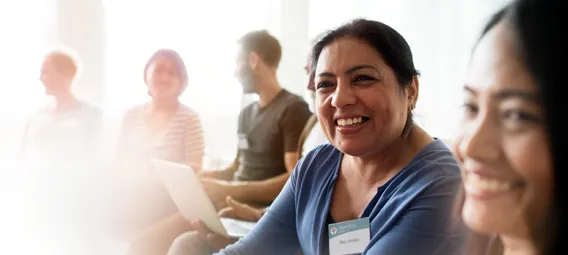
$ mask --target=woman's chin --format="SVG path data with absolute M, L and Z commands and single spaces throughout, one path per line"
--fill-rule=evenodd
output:
M 489 234 L 501 232 L 503 223 L 503 218 L 497 216 L 494 211 L 490 209 L 470 201 L 465 200 L 461 215 L 464 223 L 468 227 L 472 230 L 478 233 L 485 234 Z
M 372 150 L 372 146 L 370 146 L 361 141 L 351 140 L 343 140 L 336 143 L 335 142 L 335 147 L 342 152 L 348 155 L 353 156 L 363 156 L 367 154 Z

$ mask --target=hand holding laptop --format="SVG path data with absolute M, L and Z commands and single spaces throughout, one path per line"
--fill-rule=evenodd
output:
M 259 209 L 255 208 L 243 203 L 237 201 L 228 196 L 226 200 L 227 207 L 223 208 L 219 213 L 220 217 L 236 219 L 253 222 L 258 222 L 265 212 L 267 208 Z
M 230 183 L 226 181 L 212 178 L 199 178 L 200 181 L 203 188 L 212 202 L 218 210 L 223 208 L 227 206 L 225 199 L 230 193 Z
M 219 216 L 225 218 L 229 218 L 253 222 L 259 221 L 266 209 L 257 209 L 235 200 L 230 197 L 226 197 L 226 202 L 228 206 L 219 212 Z M 217 234 L 212 231 L 201 221 L 193 221 L 191 223 L 194 230 L 197 231 L 200 239 L 208 244 L 208 246 L 216 252 L 237 241 L 238 239 L 234 238 L 230 238 Z
M 155 159 L 153 161 L 155 169 L 159 176 L 179 210 L 187 220 L 191 221 L 197 219 L 201 221 L 213 232 L 225 237 L 242 237 L 251 230 L 255 223 L 219 217 L 203 186 L 198 178 L 189 166 Z

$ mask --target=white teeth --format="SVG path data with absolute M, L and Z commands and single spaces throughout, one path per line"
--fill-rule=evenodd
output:
M 362 122 L 363 118 L 361 117 L 355 117 L 357 118 L 353 118 L 339 119 L 337 120 L 337 124 L 341 126 L 346 126 L 358 124 Z
M 477 174 L 473 173 L 468 173 L 466 176 L 466 180 L 467 184 L 477 189 L 492 191 L 504 191 L 509 190 L 513 187 L 512 182 L 502 181 L 494 179 L 487 178 L 483 178 Z

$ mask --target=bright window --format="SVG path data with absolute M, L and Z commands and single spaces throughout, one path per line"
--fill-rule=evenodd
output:
M 53 2 L 48 0 L 23 0 L 19 1 L 0 1 L 0 31 L 2 35 L 2 41 L 0 49 L 0 70 L 4 70 L 0 73 L 0 85 L 4 89 L 0 96 L 0 163 L 12 158 L 19 150 L 22 140 L 25 121 L 30 112 L 38 107 L 44 98 L 42 86 L 38 80 L 41 61 L 50 40 L 50 27 L 55 24 Z

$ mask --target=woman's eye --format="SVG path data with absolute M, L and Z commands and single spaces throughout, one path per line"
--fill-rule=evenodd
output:
M 468 118 L 472 118 L 476 116 L 479 110 L 478 106 L 473 103 L 469 102 L 465 102 L 462 107 L 464 112 L 464 116 Z
M 503 113 L 503 117 L 506 121 L 513 122 L 519 124 L 536 123 L 540 122 L 540 119 L 532 114 L 529 113 L 521 110 L 515 109 L 510 109 L 512 110 L 508 110 Z
M 316 89 L 317 87 L 317 89 L 330 87 L 333 86 L 333 83 L 328 81 L 320 81 L 322 82 L 317 83 Z
M 356 84 L 371 84 L 377 81 L 377 79 L 371 76 L 365 75 L 358 75 L 353 78 L 352 82 Z

